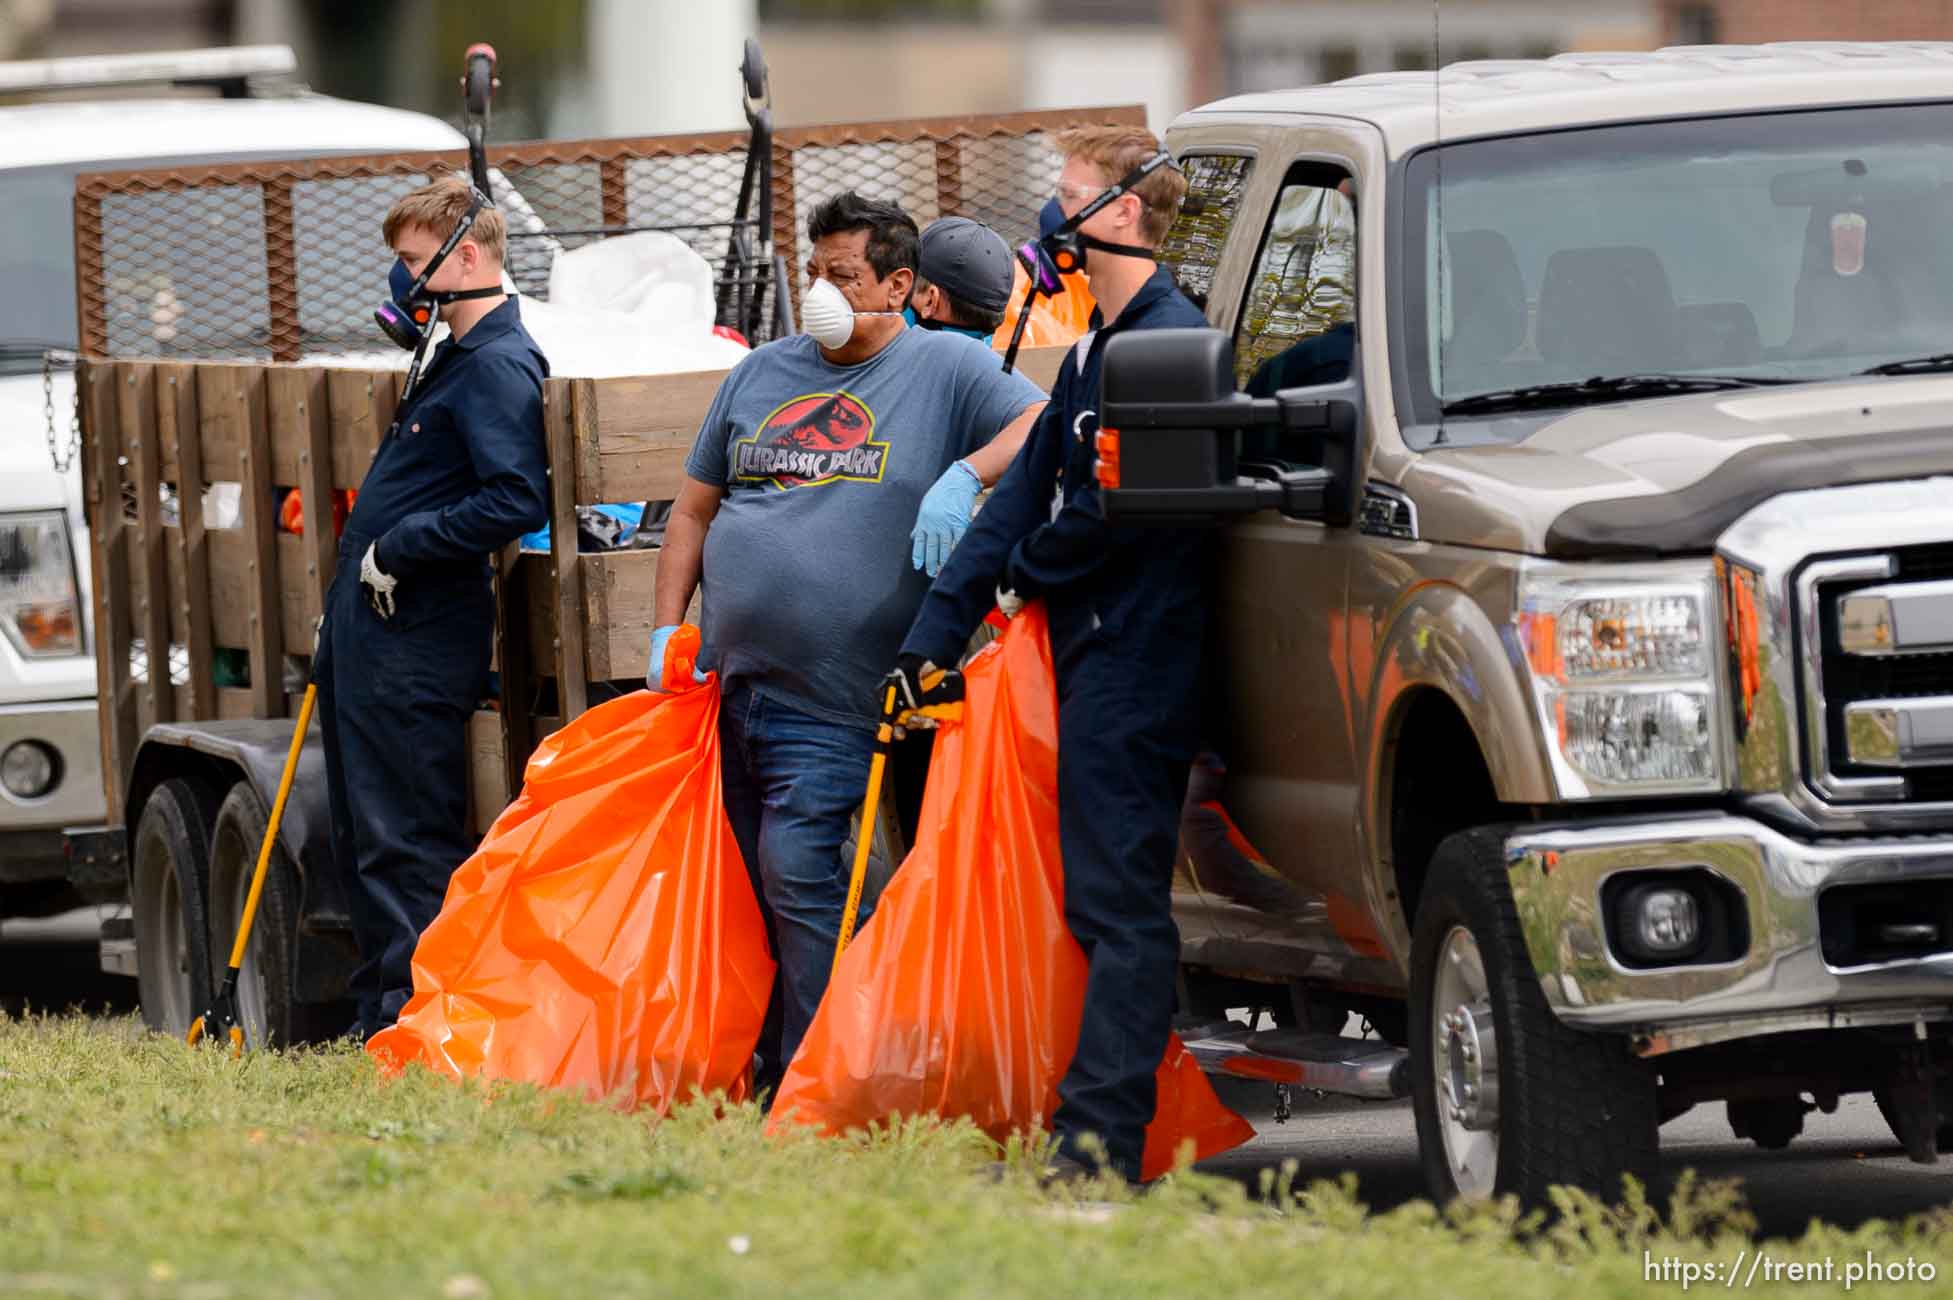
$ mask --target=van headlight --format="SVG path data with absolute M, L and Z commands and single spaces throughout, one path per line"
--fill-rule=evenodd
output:
M 1561 565 L 1529 566 L 1520 579 L 1515 626 L 1561 797 L 1573 799 L 1722 791 L 1727 785 L 1722 713 L 1716 706 L 1718 658 L 1713 652 L 1718 613 L 1708 562 L 1617 566 L 1600 576 Z
M 83 653 L 80 612 L 75 567 L 66 519 L 60 511 L 0 514 L 0 631 L 19 654 L 30 659 L 73 656 Z

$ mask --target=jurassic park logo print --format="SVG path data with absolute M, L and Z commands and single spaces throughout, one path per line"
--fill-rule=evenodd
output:
M 781 405 L 766 417 L 754 436 L 734 445 L 734 478 L 788 489 L 843 481 L 880 482 L 886 466 L 888 443 L 873 441 L 874 415 L 860 400 L 845 391 L 801 395 Z

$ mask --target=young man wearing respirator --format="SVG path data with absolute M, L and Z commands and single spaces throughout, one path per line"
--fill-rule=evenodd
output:
M 412 992 L 411 959 L 420 934 L 438 914 L 451 874 L 475 847 L 467 822 L 467 724 L 488 686 L 494 619 L 488 556 L 549 520 L 542 398 L 547 362 L 521 323 L 518 303 L 503 293 L 504 220 L 462 177 L 449 176 L 396 201 L 385 220 L 383 235 L 396 256 L 391 301 L 375 312 L 382 329 L 416 356 L 393 424 L 381 442 L 344 530 L 312 667 L 325 746 L 335 865 L 343 877 L 362 964 L 351 981 L 364 1037 L 392 1024 Z M 449 329 L 448 339 L 427 355 L 436 313 Z

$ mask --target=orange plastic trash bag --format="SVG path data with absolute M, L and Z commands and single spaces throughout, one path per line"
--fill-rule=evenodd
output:
M 1090 318 L 1096 304 L 1083 271 L 1061 276 L 1064 291 L 1055 296 L 1041 295 L 1033 306 L 1020 347 L 1070 346 L 1090 328 Z M 991 340 L 994 351 L 1006 351 L 1015 331 L 1017 319 L 1030 286 L 1028 273 L 1014 259 L 1015 277 L 1003 324 L 994 333 Z
M 833 1135 L 902 1115 L 967 1116 L 995 1140 L 1047 1126 L 1057 1106 L 1057 1087 L 1076 1049 L 1087 963 L 1064 923 L 1057 801 L 1057 714 L 1055 680 L 1043 608 L 1035 602 L 968 664 L 965 721 L 939 730 L 914 848 L 883 893 L 870 922 L 848 947 L 774 1102 L 772 1127 L 801 1122 Z M 1181 1142 L 1191 1140 L 1197 1159 L 1229 1149 L 1253 1137 L 1252 1127 L 1222 1103 L 1176 1035 L 1159 1069 L 1157 1113 L 1147 1132 L 1141 1172 L 1149 1180 L 1170 1170 Z
M 367 1051 L 391 1069 L 416 1060 L 445 1075 L 514 1079 L 665 1110 L 699 1090 L 743 1098 L 775 971 L 758 906 L 723 806 L 715 681 L 672 695 L 641 691 L 594 708 L 543 742 L 528 764 L 523 790 L 451 879 L 442 910 L 420 939 L 413 960 L 414 994 L 393 1026 L 370 1040 Z

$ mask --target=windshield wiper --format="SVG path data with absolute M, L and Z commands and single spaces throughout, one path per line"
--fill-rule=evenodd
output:
M 1914 358 L 1897 360 L 1872 366 L 1857 373 L 1863 375 L 1898 375 L 1928 373 L 1953 369 L 1953 353 L 1940 353 Z
M 1441 409 L 1444 415 L 1468 415 L 1597 404 L 1619 400 L 1776 385 L 1797 382 L 1787 378 L 1726 375 L 1681 374 L 1651 372 L 1538 385 L 1476 394 L 1445 403 Z

